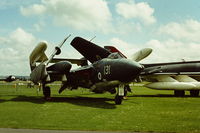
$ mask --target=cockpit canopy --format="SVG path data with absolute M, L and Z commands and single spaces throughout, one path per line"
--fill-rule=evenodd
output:
M 111 53 L 107 58 L 111 59 L 115 59 L 124 58 L 117 52 L 113 52 L 115 53 Z

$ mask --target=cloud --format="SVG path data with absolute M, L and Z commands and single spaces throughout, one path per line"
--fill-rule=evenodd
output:
M 20 6 L 23 5 L 28 5 L 33 3 L 37 1 L 35 0 L 0 0 L 0 10 L 3 9 L 3 10 L 11 8 L 15 8 Z
M 137 49 L 138 50 L 141 48 L 138 48 L 137 44 L 131 44 L 122 40 L 118 38 L 111 38 L 109 43 L 110 45 L 115 47 L 121 52 L 129 58 L 132 56 L 130 55 L 133 55 L 136 51 L 137 53 Z
M 153 48 L 153 52 L 152 54 L 150 59 L 149 57 L 149 61 L 156 62 L 165 62 L 180 61 L 183 59 L 187 61 L 198 60 L 200 60 L 200 53 L 198 52 L 200 48 L 200 47 L 199 43 L 189 42 L 191 43 L 178 41 L 171 39 L 169 39 L 164 41 L 155 40 L 151 40 L 145 44 L 145 46 Z
M 41 21 L 33 25 L 34 29 L 39 32 L 42 31 L 42 30 L 45 26 L 45 22 L 43 21 Z
M 36 38 L 31 34 L 27 32 L 23 29 L 22 28 L 18 28 L 15 30 L 7 36 L 5 37 L 0 37 L 0 54 L 1 66 L 0 64 L 1 73 L 2 75 L 19 74 L 26 74 L 28 75 L 30 71 L 29 69 L 29 65 L 28 58 L 31 51 L 34 46 L 35 46 L 36 42 Z
M 31 44 L 35 41 L 35 37 L 30 33 L 26 32 L 25 30 L 21 28 L 17 28 L 16 30 L 12 32 L 9 36 L 10 41 L 16 42 L 14 44 L 10 44 L 12 45 L 17 48 L 21 47 L 20 48 L 20 49 L 26 47 L 31 45 L 29 44 Z
M 11 32 L 6 36 L 0 36 L 0 59 L 1 63 L 0 64 L 0 68 L 1 72 L 0 75 L 28 75 L 30 74 L 29 57 L 30 54 L 35 47 L 35 46 L 42 40 L 37 38 L 32 34 L 19 27 L 20 28 L 18 28 Z M 61 50 L 64 51 L 68 51 L 66 52 L 62 52 L 60 56 L 59 54 L 59 57 L 66 57 L 81 58 L 82 56 L 75 50 L 70 45 L 69 47 L 63 46 Z M 45 51 L 45 52 L 48 58 L 56 45 L 51 42 L 48 42 L 46 41 L 48 45 L 47 51 Z M 55 43 L 57 44 L 61 43 L 59 42 Z
M 113 33 L 125 35 L 127 35 L 131 33 L 140 33 L 142 31 L 142 27 L 140 23 L 128 22 L 124 20 L 117 20 L 115 23 L 115 31 Z
M 199 38 L 200 32 L 200 22 L 196 20 L 190 19 L 191 20 L 186 20 L 181 23 L 175 22 L 171 22 L 165 25 L 160 27 L 158 31 L 161 35 L 168 35 L 168 36 L 180 41 L 187 41 L 191 42 L 192 41 L 196 42 L 200 42 L 200 36 Z
M 132 44 L 124 41 L 118 38 L 112 38 L 109 43 L 117 48 L 124 54 L 130 58 L 134 53 L 143 48 L 152 48 L 153 50 L 153 51 L 150 56 L 140 62 L 147 63 L 152 63 L 165 62 L 182 61 L 182 59 L 187 60 L 185 61 L 200 60 L 200 55 L 199 51 L 200 47 L 200 44 L 192 42 L 190 43 L 186 42 L 182 42 L 171 39 L 170 39 L 163 41 L 155 40 L 157 39 L 147 41 L 145 44 Z
M 105 43 L 114 46 L 117 48 L 124 54 L 130 58 L 134 53 L 143 48 L 152 48 L 153 50 L 152 54 L 144 60 L 140 61 L 144 63 L 168 62 L 177 61 L 181 61 L 181 59 L 185 59 L 186 61 L 191 60 L 199 60 L 200 55 L 199 51 L 200 47 L 199 43 L 193 42 L 187 43 L 189 42 L 183 42 L 172 39 L 169 39 L 162 41 L 155 39 L 150 40 L 143 44 L 132 44 L 115 37 L 115 38 L 110 39 L 109 43 Z M 7 36 L 6 37 L 0 36 L 0 58 L 1 62 L 0 67 L 2 76 L 3 75 L 8 75 L 12 74 L 23 75 L 29 75 L 30 71 L 29 66 L 29 61 L 28 59 L 29 55 L 38 42 L 39 39 L 36 38 L 30 33 L 21 28 L 18 28 L 12 32 Z M 63 50 L 69 52 L 63 52 L 62 57 L 66 57 L 81 58 L 80 54 L 75 50 L 71 47 L 70 48 L 62 47 Z M 50 55 L 50 53 L 55 45 L 49 43 L 48 48 L 47 55 Z
M 109 32 L 113 30 L 111 20 L 112 22 L 112 15 L 109 9 L 106 1 L 102 0 L 50 0 L 42 0 L 40 4 L 34 4 L 30 6 L 26 7 L 21 7 L 20 10 L 22 14 L 22 15 L 27 16 L 49 16 L 53 17 L 54 24 L 58 25 L 59 26 L 71 27 L 76 29 L 79 30 L 96 31 Z
M 116 5 L 116 12 L 120 15 L 126 19 L 139 19 L 143 23 L 149 25 L 147 24 L 152 24 L 156 22 L 156 20 L 154 16 L 153 17 L 154 10 L 155 9 L 151 8 L 149 4 L 145 2 L 136 3 L 133 1 L 129 0 L 128 2 L 121 2 Z
M 45 13 L 46 11 L 46 7 L 44 5 L 34 4 L 33 5 L 26 7 L 28 8 L 21 7 L 20 10 L 22 14 L 22 15 L 26 16 L 35 15 L 41 15 Z

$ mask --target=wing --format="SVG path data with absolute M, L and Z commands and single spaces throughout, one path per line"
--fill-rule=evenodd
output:
M 51 62 L 52 63 L 56 63 L 62 61 L 68 61 L 72 63 L 72 64 L 76 64 L 80 66 L 83 66 L 88 64 L 86 59 L 85 58 L 79 59 L 74 59 L 60 58 L 53 58 Z
M 192 75 L 200 76 L 200 61 L 193 61 L 189 62 L 178 62 L 164 63 L 148 64 L 141 64 L 143 65 L 145 69 L 141 72 L 141 75 L 189 75 L 194 76 Z
M 80 37 L 77 37 L 73 39 L 71 43 L 72 46 L 81 54 L 88 60 L 92 63 L 99 60 L 100 59 L 102 59 L 108 57 L 109 54 L 110 56 L 110 52 L 107 50 L 99 46 L 98 46 L 95 44 Z
M 200 62 L 198 61 L 193 61 L 189 62 L 177 62 L 167 63 L 149 64 L 145 64 L 144 66 L 145 68 L 141 73 L 142 78 L 147 81 L 148 81 L 152 82 L 145 85 L 145 86 L 152 89 L 159 89 L 178 90 L 187 90 L 200 89 L 200 74 L 199 70 L 200 66 Z

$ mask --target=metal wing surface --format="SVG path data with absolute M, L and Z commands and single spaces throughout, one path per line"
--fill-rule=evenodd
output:
M 73 39 L 71 43 L 72 46 L 81 54 L 88 60 L 92 63 L 93 63 L 101 59 L 108 57 L 108 55 L 112 54 L 107 50 L 95 44 L 80 37 L 77 37 Z
M 145 68 L 144 69 L 141 73 L 142 80 L 149 81 L 152 82 L 145 85 L 145 86 L 152 89 L 156 89 L 179 90 L 196 90 L 200 89 L 200 61 L 191 61 L 189 62 L 175 62 L 167 63 L 147 64 L 143 64 Z

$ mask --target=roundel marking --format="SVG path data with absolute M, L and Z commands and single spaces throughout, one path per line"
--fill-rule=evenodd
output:
M 102 78 L 102 76 L 100 72 L 98 72 L 98 79 L 101 80 Z

